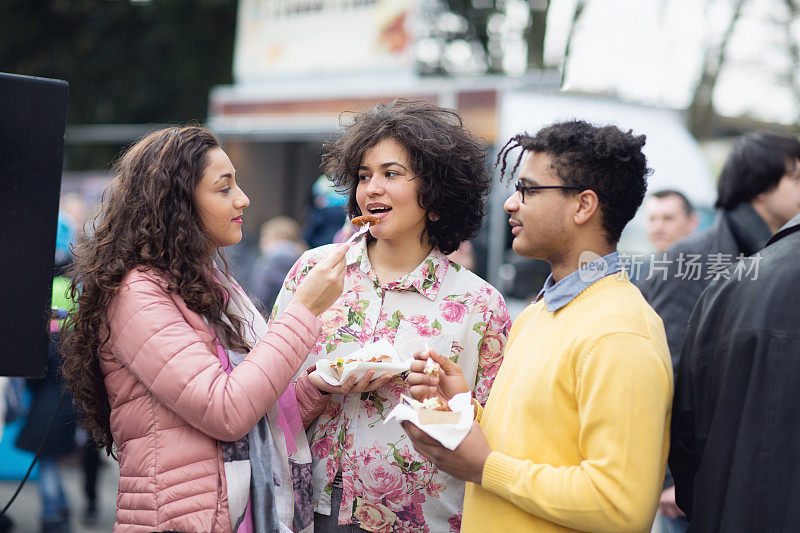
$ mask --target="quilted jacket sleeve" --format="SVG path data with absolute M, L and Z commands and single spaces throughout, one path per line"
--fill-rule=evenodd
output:
M 145 276 L 135 276 L 128 283 L 124 284 L 109 309 L 108 318 L 111 335 L 109 345 L 113 354 L 155 398 L 197 429 L 218 440 L 235 441 L 246 435 L 282 394 L 314 345 L 321 328 L 319 320 L 301 304 L 293 301 L 283 314 L 273 321 L 269 331 L 229 375 L 225 373 L 215 353 L 211 352 L 201 332 L 192 327 L 170 297 L 158 282 Z
M 306 428 L 322 413 L 332 395 L 323 393 L 312 384 L 308 376 L 317 367 L 313 366 L 300 374 L 295 383 L 295 391 L 303 424 Z

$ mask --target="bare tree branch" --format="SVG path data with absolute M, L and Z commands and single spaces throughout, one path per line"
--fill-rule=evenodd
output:
M 544 68 L 544 42 L 546 31 L 547 15 L 550 3 L 549 0 L 528 0 L 530 11 L 530 22 L 524 33 L 527 46 L 527 70 L 534 70 Z
M 561 86 L 563 87 L 565 80 L 567 64 L 571 53 L 571 46 L 577 24 L 589 0 L 577 0 L 571 21 L 564 52 L 561 68 Z
M 734 10 L 725 32 L 720 42 L 716 47 L 710 46 L 706 49 L 702 72 L 700 79 L 696 85 L 692 102 L 689 107 L 689 128 L 695 137 L 705 137 L 711 132 L 711 120 L 713 116 L 713 93 L 721 71 L 726 63 L 728 44 L 741 14 L 743 7 L 747 0 L 735 0 Z
M 788 12 L 789 20 L 783 26 L 787 43 L 787 47 L 791 60 L 789 71 L 786 75 L 788 82 L 796 107 L 800 110 L 800 88 L 796 73 L 797 69 L 800 64 L 800 48 L 797 41 L 792 33 L 792 24 L 798 16 L 798 1 L 794 0 L 783 0 Z M 797 118 L 800 119 L 800 111 Z

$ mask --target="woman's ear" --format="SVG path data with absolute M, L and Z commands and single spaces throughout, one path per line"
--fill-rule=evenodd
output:
M 582 225 L 589 222 L 598 210 L 599 206 L 599 200 L 596 193 L 592 190 L 588 189 L 581 192 L 577 195 L 577 208 L 573 216 L 574 221 L 576 225 Z

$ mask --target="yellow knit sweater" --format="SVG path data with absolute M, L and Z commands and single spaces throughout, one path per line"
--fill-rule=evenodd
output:
M 566 306 L 552 313 L 547 311 L 542 300 L 527 308 L 513 324 L 504 359 L 480 422 L 493 451 L 485 464 L 481 486 L 467 483 L 462 526 L 462 532 L 558 532 L 571 531 L 644 532 L 650 529 L 661 489 L 668 450 L 672 392 L 672 369 L 662 322 L 623 273 L 597 280 Z

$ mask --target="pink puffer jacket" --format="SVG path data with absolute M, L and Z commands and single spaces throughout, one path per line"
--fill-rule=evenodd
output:
M 179 296 L 166 292 L 167 282 L 155 271 L 140 272 L 134 269 L 128 275 L 107 313 L 110 335 L 101 364 L 109 397 L 111 431 L 118 450 L 120 473 L 115 532 L 146 532 L 171 530 L 185 532 L 230 532 L 231 528 L 220 441 L 235 441 L 247 434 L 278 399 L 313 347 L 321 329 L 319 320 L 301 304 L 293 302 L 242 362 L 228 376 L 216 356 L 214 339 L 202 317 L 191 311 Z M 324 405 L 323 397 L 303 374 L 295 386 L 304 423 L 316 416 Z

